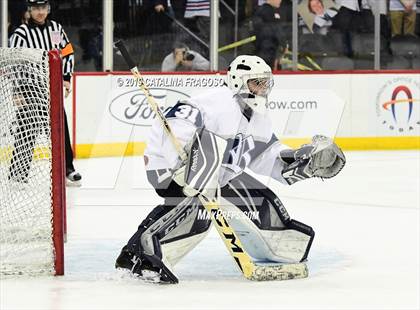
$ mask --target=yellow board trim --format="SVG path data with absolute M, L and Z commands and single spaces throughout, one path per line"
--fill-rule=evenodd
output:
M 414 136 L 412 137 L 374 137 L 352 138 L 336 138 L 335 141 L 343 150 L 415 150 L 420 150 L 420 136 Z
M 415 136 L 411 137 L 361 137 L 353 138 L 339 137 L 334 140 L 344 151 L 357 150 L 420 150 L 420 136 Z M 112 143 L 90 144 L 77 144 L 76 149 L 76 158 L 82 158 L 108 157 L 129 156 L 142 156 L 146 147 L 146 143 L 142 142 L 130 142 L 128 143 Z M 311 139 L 282 139 L 283 143 L 293 148 L 297 148 L 303 144 L 308 143 Z M 34 159 L 48 159 L 50 152 L 45 148 L 36 148 L 34 154 Z M 2 161 L 11 159 L 12 148 L 4 148 L 0 150 L 0 157 Z
M 36 147 L 34 150 L 33 156 L 33 160 L 39 160 L 50 159 L 51 157 L 51 151 L 49 147 Z M 4 148 L 0 148 L 0 162 L 10 161 L 12 158 L 13 147 L 2 147 Z
M 343 149 L 348 151 L 355 150 L 403 150 L 420 149 L 420 136 L 415 136 L 411 137 L 338 137 L 334 139 L 335 143 Z M 308 143 L 310 139 L 305 139 L 281 139 L 282 143 L 291 146 L 292 148 L 296 148 L 303 144 Z
M 343 150 L 394 150 L 416 150 L 420 149 L 420 136 L 414 136 L 412 137 L 340 137 L 336 138 L 335 141 Z M 76 157 L 79 158 L 106 157 L 129 156 L 142 156 L 146 147 L 146 143 L 142 142 L 130 142 L 128 143 L 114 143 L 92 144 L 78 144 L 76 147 Z M 293 148 L 297 148 L 303 144 L 308 143 L 310 139 L 305 139 L 282 139 L 283 143 Z
M 76 157 L 79 158 L 106 157 L 131 156 L 143 155 L 146 147 L 146 144 L 142 142 L 130 142 L 126 143 L 112 143 L 90 144 L 76 144 Z

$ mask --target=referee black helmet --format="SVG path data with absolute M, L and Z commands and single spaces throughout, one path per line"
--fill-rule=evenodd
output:
M 49 4 L 49 0 L 27 0 L 27 4 L 29 7 L 32 6 L 39 6 Z

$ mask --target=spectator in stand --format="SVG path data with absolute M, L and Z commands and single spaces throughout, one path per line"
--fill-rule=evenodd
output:
M 415 35 L 416 15 L 416 0 L 389 0 L 389 12 L 391 24 L 391 29 L 392 37 L 399 35 Z
M 13 34 L 14 30 L 22 24 L 27 24 L 28 21 L 30 17 L 28 9 L 25 1 L 12 1 L 14 2 L 9 1 L 8 8 L 9 6 L 8 23 L 8 39 Z
M 417 9 L 416 16 L 416 35 L 420 37 L 420 0 L 417 0 L 416 5 Z
M 377 8 L 379 9 L 380 19 L 380 30 L 382 38 L 380 39 L 384 40 L 387 52 L 392 55 L 392 52 L 390 48 L 391 32 L 388 19 L 387 13 L 388 7 L 387 9 L 387 4 L 388 0 L 363 0 L 362 5 L 362 11 L 361 16 L 363 20 L 364 25 L 368 32 L 373 33 L 374 31 L 374 16 Z
M 183 24 L 193 33 L 209 45 L 210 39 L 210 1 L 208 0 L 153 0 L 144 0 L 153 4 L 155 12 L 156 12 L 163 16 L 165 13 L 171 16 L 169 20 L 174 18 Z M 200 45 L 198 45 L 194 38 L 189 37 L 182 31 L 176 35 L 178 41 L 183 41 L 195 46 L 203 54 L 208 54 L 208 48 L 204 48 Z
M 205 71 L 210 69 L 210 62 L 197 52 L 189 49 L 188 46 L 180 42 L 176 42 L 174 45 L 173 52 L 166 56 L 162 64 L 162 72 L 179 71 Z
M 278 69 L 278 64 L 277 57 L 283 36 L 280 21 L 280 15 L 279 11 L 282 0 L 267 0 L 264 4 L 257 9 L 253 17 L 253 25 L 256 38 L 256 55 L 262 58 L 269 66 L 275 70 Z
M 80 28 L 78 32 L 79 38 L 79 44 L 82 51 L 82 61 L 85 63 L 92 60 L 96 71 L 102 71 L 103 67 L 102 64 L 102 57 L 103 33 L 100 21 L 98 21 L 92 25 L 86 21 L 82 22 L 83 28 Z
M 203 41 L 208 42 L 210 41 L 210 0 L 186 0 L 186 4 L 184 16 L 186 25 L 189 29 L 199 36 Z
M 152 35 L 165 33 L 169 33 L 171 30 L 171 20 L 165 14 L 168 10 L 168 0 L 144 0 L 143 3 L 145 9 L 148 13 L 149 17 L 144 25 L 145 29 L 145 33 Z
M 358 18 L 358 24 L 355 30 L 358 32 L 363 33 L 374 33 L 374 11 L 376 8 L 376 2 L 384 1 L 382 0 L 371 0 L 373 1 L 366 0 L 362 0 L 360 7 L 360 10 Z
M 328 33 L 329 28 L 333 25 L 333 18 L 337 15 L 337 11 L 334 7 L 329 8 L 325 8 L 323 0 L 308 0 L 308 10 L 314 17 L 312 28 L 312 33 L 324 35 Z M 302 32 L 305 34 L 311 32 L 307 27 L 303 27 Z M 305 25 L 301 18 L 300 25 Z
M 369 18 L 370 21 L 368 22 L 369 26 L 366 28 L 368 28 L 368 32 L 374 32 L 374 17 L 376 9 L 377 8 L 379 8 L 379 11 L 381 23 L 381 34 L 385 36 L 385 32 L 383 31 L 389 31 L 390 33 L 389 25 L 387 21 L 387 1 L 389 0 L 363 0 L 362 3 L 362 18 Z
M 341 32 L 342 33 L 342 37 L 344 49 L 344 54 L 348 57 L 352 58 L 354 54 L 353 52 L 351 31 L 357 27 L 357 22 L 360 12 L 362 4 L 362 0 L 337 0 L 336 3 L 341 6 L 338 13 L 335 18 L 334 23 Z

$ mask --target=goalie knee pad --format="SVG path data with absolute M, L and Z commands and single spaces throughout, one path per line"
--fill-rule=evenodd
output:
M 289 263 L 294 263 L 306 260 L 315 234 L 311 227 L 295 220 L 291 219 L 280 199 L 269 189 L 257 180 L 242 172 L 240 176 L 229 182 L 227 186 L 222 189 L 222 198 L 221 209 L 228 213 L 228 223 L 238 232 L 238 235 L 247 252 L 255 259 L 265 261 L 271 261 Z M 237 216 L 234 210 L 242 212 L 248 216 Z M 257 213 L 257 217 L 250 217 L 249 214 L 254 214 Z

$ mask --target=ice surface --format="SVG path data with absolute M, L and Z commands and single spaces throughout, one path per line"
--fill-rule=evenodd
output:
M 65 277 L 56 277 L 0 279 L 0 309 L 251 309 L 419 309 L 419 231 L 420 185 L 420 155 L 418 151 L 389 152 L 347 152 L 348 164 L 337 177 L 328 181 L 309 180 L 287 187 L 273 181 L 269 184 L 278 194 L 292 217 L 312 226 L 316 232 L 308 263 L 310 275 L 307 279 L 271 282 L 250 282 L 241 276 L 214 229 L 210 233 L 205 240 L 174 268 L 181 282 L 177 285 L 160 285 L 144 283 L 125 274 L 114 270 L 113 266 L 120 249 L 135 230 L 142 219 L 160 200 L 147 183 L 141 158 L 135 157 L 122 159 L 114 158 L 79 160 L 76 164 L 84 178 L 82 189 L 68 188 L 68 241 L 65 246 Z

